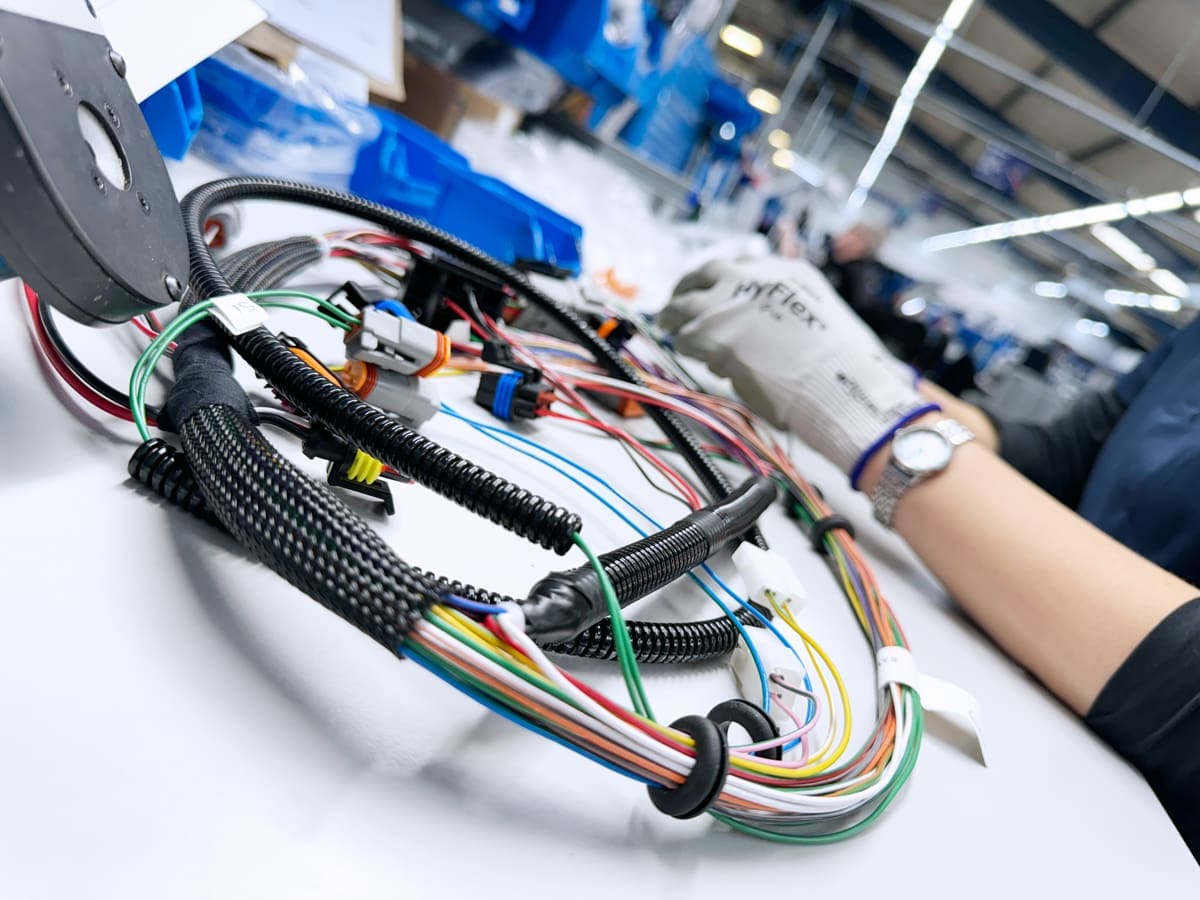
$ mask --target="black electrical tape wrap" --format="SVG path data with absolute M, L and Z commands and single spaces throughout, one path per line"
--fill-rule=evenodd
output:
M 191 256 L 192 281 L 201 298 L 230 293 L 230 287 L 204 239 L 204 224 L 212 210 L 223 204 L 250 199 L 296 202 L 347 214 L 449 253 L 505 283 L 571 332 L 612 376 L 637 386 L 643 382 L 609 343 L 599 337 L 576 313 L 534 288 L 520 273 L 457 238 L 429 224 L 350 194 L 321 187 L 266 177 L 242 176 L 219 180 L 194 189 L 180 202 Z M 340 437 L 425 482 L 414 469 L 429 450 L 415 451 L 403 437 L 385 428 L 376 411 L 341 392 L 285 349 L 263 328 L 232 339 L 237 351 L 296 407 Z M 512 495 L 500 494 L 490 509 L 471 504 L 475 492 L 445 494 L 463 505 L 561 553 L 569 549 L 571 533 L 579 529 L 554 521 L 550 510 L 527 510 L 518 515 L 500 507 L 521 505 Z M 649 404 L 647 410 L 715 498 L 730 492 L 729 481 L 702 450 L 694 434 L 674 412 Z M 454 489 L 433 471 L 428 486 L 440 492 Z M 766 542 L 755 527 L 748 536 L 766 550 Z
M 827 533 L 833 530 L 844 530 L 851 538 L 855 537 L 854 525 L 844 516 L 835 513 L 818 520 L 809 528 L 809 536 L 812 548 L 817 554 L 828 555 L 828 550 L 824 543 L 824 538 Z
M 694 512 L 665 529 L 626 546 L 599 556 L 611 583 L 622 608 L 667 585 L 708 560 L 725 544 L 746 533 L 777 497 L 775 483 L 769 478 L 750 478 L 726 498 Z M 531 589 L 527 599 L 519 602 L 525 612 L 528 634 L 540 643 L 564 643 L 609 615 L 598 576 L 590 565 L 572 570 L 548 574 Z
M 394 653 L 426 606 L 439 600 L 436 592 L 422 576 L 398 557 L 374 530 L 331 493 L 284 460 L 239 411 L 224 405 L 198 408 L 181 425 L 180 432 L 189 464 L 209 506 L 226 530 L 272 570 Z
M 692 818 L 706 811 L 718 798 L 725 784 L 728 772 L 728 743 L 725 730 L 711 719 L 696 715 L 688 715 L 671 722 L 671 727 L 693 737 L 695 754 L 692 767 L 682 784 L 671 788 L 647 787 L 652 804 L 662 813 L 680 819 Z
M 733 650 L 740 638 L 736 626 L 724 616 L 690 623 L 632 621 L 627 623 L 636 658 L 643 663 L 680 664 L 704 662 L 723 657 Z M 224 530 L 223 525 L 205 501 L 185 456 L 158 438 L 139 446 L 129 463 L 130 475 L 160 496 L 206 522 Z M 568 644 L 547 646 L 547 650 L 566 655 L 612 661 L 616 658 L 611 622 L 605 621 L 587 629 Z M 428 582 L 438 596 L 453 594 L 484 603 L 517 602 L 512 598 L 410 567 L 412 573 Z M 743 626 L 756 627 L 761 623 L 745 609 L 736 613 Z
M 759 743 L 776 739 L 780 736 L 776 724 L 760 707 L 743 699 L 735 698 L 720 702 L 710 710 L 706 717 L 717 723 L 727 733 L 729 724 L 737 724 L 744 728 L 751 739 L 751 743 Z M 782 747 L 777 746 L 758 751 L 753 754 L 767 759 L 782 760 Z

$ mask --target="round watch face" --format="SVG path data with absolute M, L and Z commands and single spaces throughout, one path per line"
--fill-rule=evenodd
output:
M 949 464 L 953 451 L 952 445 L 943 435 L 934 429 L 924 428 L 917 428 L 897 434 L 893 442 L 892 451 L 893 457 L 900 466 L 915 474 L 935 473 L 942 470 Z

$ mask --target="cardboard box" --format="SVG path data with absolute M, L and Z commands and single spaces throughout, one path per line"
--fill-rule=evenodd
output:
M 239 42 L 250 49 L 277 62 L 283 68 L 295 61 L 302 44 L 330 57 L 351 68 L 358 68 L 368 80 L 371 94 L 391 102 L 403 101 L 405 97 L 405 62 L 403 48 L 403 20 L 400 0 L 395 0 L 392 27 L 394 31 L 394 59 L 391 67 L 394 72 L 392 79 L 385 80 L 356 64 L 352 46 L 340 42 L 335 34 L 327 40 L 304 42 L 286 31 L 269 22 L 258 25 L 242 36 Z
M 404 59 L 404 81 L 407 87 L 407 97 L 402 101 L 396 101 L 388 97 L 372 93 L 372 102 L 396 111 L 429 129 L 448 141 L 464 119 L 503 123 L 519 121 L 520 115 L 513 107 L 490 98 L 455 76 L 417 57 L 410 55 Z

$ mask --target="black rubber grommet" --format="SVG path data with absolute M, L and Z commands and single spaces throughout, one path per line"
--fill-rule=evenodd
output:
M 851 538 L 855 538 L 855 530 L 853 525 L 846 517 L 835 513 L 816 521 L 810 528 L 809 533 L 810 540 L 813 550 L 819 554 L 826 555 L 827 549 L 823 542 L 824 537 L 829 531 L 838 529 L 846 531 Z
M 780 736 L 775 722 L 757 705 L 740 698 L 734 698 L 719 703 L 710 710 L 706 717 L 715 722 L 727 733 L 729 724 L 734 723 L 744 728 L 750 737 L 752 744 L 775 739 Z M 752 754 L 767 759 L 782 760 L 782 748 L 777 746 Z
M 695 742 L 695 756 L 692 768 L 681 785 L 673 788 L 651 787 L 647 788 L 651 801 L 660 812 L 678 819 L 694 818 L 704 812 L 716 801 L 724 787 L 728 771 L 728 743 L 725 730 L 711 719 L 697 715 L 688 715 L 671 722 L 671 727 L 688 734 Z

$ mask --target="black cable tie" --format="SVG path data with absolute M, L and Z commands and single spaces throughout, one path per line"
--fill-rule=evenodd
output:
M 742 698 L 734 698 L 719 703 L 709 711 L 706 717 L 715 722 L 727 733 L 730 724 L 738 724 L 744 729 L 755 744 L 776 739 L 780 736 L 775 722 L 758 706 Z M 777 746 L 754 752 L 753 755 L 778 761 L 782 759 L 782 747 Z
M 728 771 L 728 740 L 724 729 L 711 719 L 697 715 L 687 715 L 671 723 L 671 727 L 687 734 L 694 739 L 694 764 L 682 784 L 673 788 L 647 787 L 651 801 L 660 812 L 678 819 L 692 818 L 706 811 L 720 795 L 724 787 Z
M 855 535 L 855 530 L 853 525 L 845 516 L 835 513 L 815 521 L 809 530 L 809 534 L 811 545 L 814 551 L 821 555 L 827 555 L 828 551 L 823 542 L 825 535 L 832 530 L 843 530 L 853 539 Z

